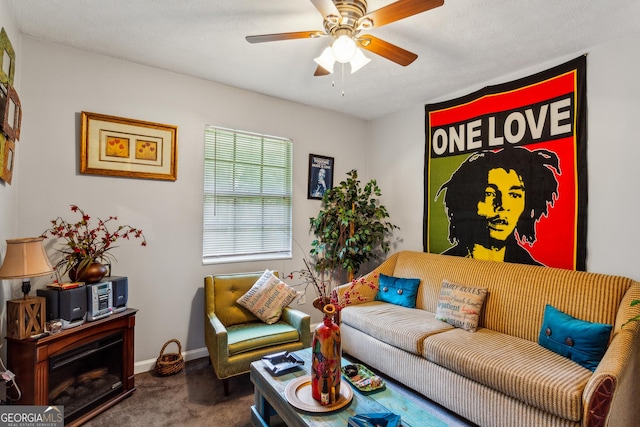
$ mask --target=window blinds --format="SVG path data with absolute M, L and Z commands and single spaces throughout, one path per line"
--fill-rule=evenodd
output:
M 203 244 L 203 263 L 227 262 L 291 257 L 292 202 L 292 140 L 207 126 L 205 133 Z

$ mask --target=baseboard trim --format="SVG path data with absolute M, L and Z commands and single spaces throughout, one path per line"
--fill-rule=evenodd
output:
M 157 359 L 149 359 L 134 363 L 134 374 L 137 374 L 154 370 Z M 203 347 L 198 349 L 182 352 L 183 357 L 185 361 L 192 360 L 209 356 L 207 348 Z M 311 325 L 311 331 L 312 337 L 315 329 L 320 323 L 315 323 Z
M 134 363 L 134 374 L 137 374 L 154 370 L 157 359 L 149 359 Z M 206 347 L 182 352 L 183 357 L 185 361 L 193 360 L 205 357 L 208 357 L 208 351 Z

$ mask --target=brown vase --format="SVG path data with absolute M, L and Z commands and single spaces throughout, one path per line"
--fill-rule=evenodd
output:
M 69 270 L 69 278 L 74 282 L 80 282 L 91 283 L 100 282 L 107 273 L 107 268 L 99 262 L 93 262 L 84 268 L 85 269 L 78 270 L 77 265 Z

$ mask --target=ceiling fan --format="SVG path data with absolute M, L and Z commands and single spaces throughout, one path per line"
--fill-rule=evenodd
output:
M 310 0 L 323 17 L 324 30 L 316 30 L 247 36 L 246 40 L 251 43 L 257 43 L 304 38 L 316 38 L 328 36 L 333 38 L 331 46 L 326 48 L 320 56 L 314 60 L 319 64 L 314 75 L 320 76 L 332 73 L 334 62 L 350 63 L 352 74 L 371 60 L 366 58 L 358 46 L 368 51 L 381 56 L 402 66 L 407 66 L 417 59 L 417 55 L 383 40 L 368 34 L 360 34 L 365 30 L 370 30 L 429 10 L 444 5 L 444 0 L 398 0 L 393 3 L 371 12 L 367 12 L 367 0 Z

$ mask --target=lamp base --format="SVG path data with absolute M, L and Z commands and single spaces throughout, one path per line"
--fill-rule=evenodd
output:
M 45 297 L 28 297 L 23 299 L 16 299 L 7 301 L 7 337 L 15 339 L 24 339 L 44 332 L 45 316 Z

